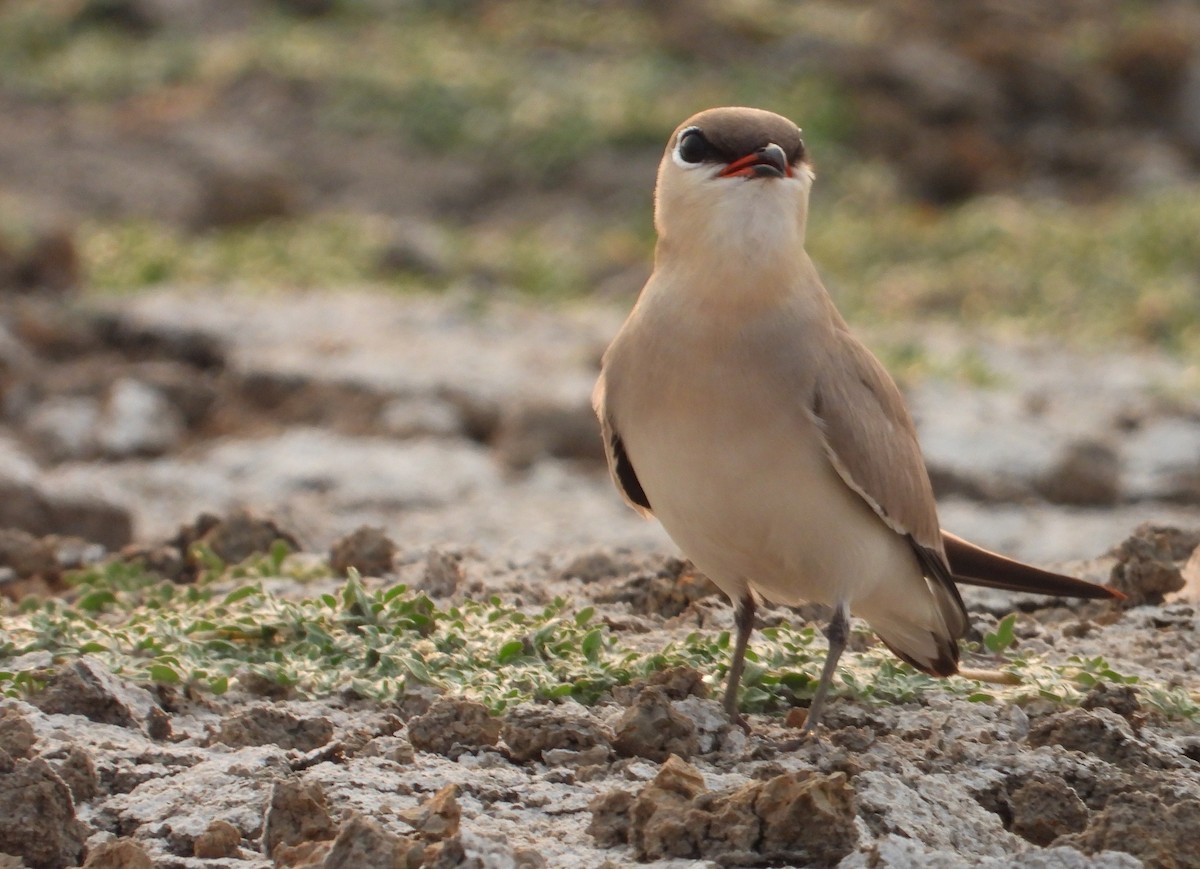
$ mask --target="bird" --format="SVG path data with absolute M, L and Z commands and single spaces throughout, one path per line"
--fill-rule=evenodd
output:
M 830 606 L 827 654 L 803 729 L 816 730 L 849 632 L 849 616 L 861 617 L 892 652 L 919 670 L 942 678 L 957 673 L 969 616 L 956 583 L 1094 599 L 1121 597 L 1112 589 L 1006 558 L 941 529 L 931 483 L 904 397 L 884 366 L 855 335 L 837 310 L 804 246 L 810 192 L 815 176 L 799 126 L 781 115 L 753 107 L 720 107 L 699 112 L 674 129 L 660 162 L 654 196 L 655 253 L 652 273 L 604 355 L 593 397 L 612 479 L 630 507 L 658 520 L 679 549 L 733 601 L 736 635 L 724 697 L 725 711 L 739 724 L 738 692 L 759 599 L 789 606 L 809 601 Z

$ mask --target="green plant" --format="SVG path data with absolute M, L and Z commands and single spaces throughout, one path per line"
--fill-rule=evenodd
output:
M 144 683 L 174 684 L 221 694 L 249 674 L 312 698 L 343 692 L 379 699 L 395 698 L 417 683 L 479 699 L 497 711 L 531 698 L 570 698 L 594 704 L 616 687 L 669 667 L 688 666 L 705 673 L 714 690 L 721 686 L 729 660 L 730 634 L 693 633 L 658 650 L 628 649 L 591 606 L 575 609 L 564 599 L 531 611 L 491 598 L 439 609 L 427 596 L 402 585 L 368 588 L 354 571 L 338 588 L 297 599 L 270 591 L 281 577 L 328 584 L 329 576 L 303 566 L 280 547 L 232 568 L 198 550 L 206 569 L 195 584 L 178 586 L 132 565 L 116 562 L 77 573 L 71 598 L 33 601 L 0 627 L 0 694 L 17 695 L 38 690 L 47 677 L 43 663 L 17 669 L 10 662 L 36 652 L 57 663 L 85 654 L 99 658 L 117 674 Z M 1098 682 L 1139 685 L 1145 703 L 1170 716 L 1196 717 L 1200 708 L 1187 692 L 1142 682 L 1113 669 L 1105 659 L 1070 657 L 1061 663 L 1012 652 L 1012 617 L 987 636 L 988 650 L 1005 656 L 1001 669 L 1009 684 L 986 684 L 966 678 L 934 679 L 902 663 L 876 642 L 844 656 L 837 691 L 865 702 L 910 702 L 938 692 L 978 702 L 1020 703 L 1039 698 L 1072 705 Z M 748 654 L 741 708 L 763 713 L 810 701 L 825 655 L 825 643 L 814 627 L 782 625 L 763 630 Z

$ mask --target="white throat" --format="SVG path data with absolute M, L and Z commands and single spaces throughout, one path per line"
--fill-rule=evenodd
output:
M 688 263 L 711 273 L 730 273 L 748 278 L 757 273 L 787 271 L 808 261 L 803 249 L 808 195 L 813 175 L 807 167 L 802 167 L 793 178 L 676 178 L 660 200 L 656 223 L 659 231 L 658 268 L 670 268 Z

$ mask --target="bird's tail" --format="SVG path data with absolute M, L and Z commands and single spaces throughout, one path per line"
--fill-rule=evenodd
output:
M 964 584 L 1056 596 L 1097 599 L 1121 599 L 1125 596 L 1115 589 L 1034 567 L 984 549 L 943 530 L 942 535 L 946 554 L 954 580 Z

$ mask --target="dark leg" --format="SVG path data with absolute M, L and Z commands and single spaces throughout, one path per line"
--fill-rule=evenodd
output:
M 818 725 L 828 691 L 839 660 L 847 641 L 849 628 L 848 609 L 843 602 L 836 606 L 826 633 L 829 647 L 818 688 L 809 709 L 808 716 L 803 727 L 804 732 L 813 732 Z
M 745 727 L 737 708 L 738 691 L 744 668 L 744 658 L 750 636 L 753 630 L 755 610 L 756 606 L 752 594 L 748 591 L 735 604 L 735 622 L 737 630 L 735 645 L 731 664 L 727 676 L 727 685 L 724 700 L 724 707 L 731 720 Z

